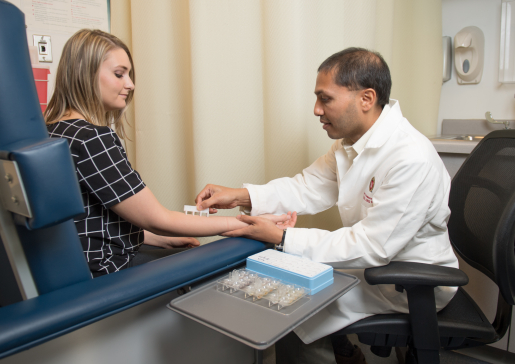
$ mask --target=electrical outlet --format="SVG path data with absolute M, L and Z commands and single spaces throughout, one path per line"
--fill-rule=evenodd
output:
M 37 47 L 37 50 L 39 62 L 49 63 L 53 63 L 52 52 L 51 37 L 47 35 L 33 35 L 33 45 Z

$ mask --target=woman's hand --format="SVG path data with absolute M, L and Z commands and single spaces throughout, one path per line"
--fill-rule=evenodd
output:
M 189 237 L 170 237 L 157 235 L 145 230 L 144 233 L 144 244 L 163 248 L 167 249 L 176 248 L 180 248 L 195 247 L 201 245 L 197 239 Z

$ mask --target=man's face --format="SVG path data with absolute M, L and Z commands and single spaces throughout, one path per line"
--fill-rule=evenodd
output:
M 359 100 L 359 91 L 351 91 L 346 87 L 337 85 L 333 80 L 333 71 L 324 72 L 320 71 L 317 77 L 315 91 L 317 98 L 314 110 L 314 114 L 320 117 L 320 121 L 323 125 L 323 129 L 327 131 L 328 136 L 333 139 L 349 138 L 352 142 L 356 142 L 366 131 L 362 125 L 361 116 L 358 110 Z

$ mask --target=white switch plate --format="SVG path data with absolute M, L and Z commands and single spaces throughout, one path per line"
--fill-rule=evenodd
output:
M 37 47 L 37 50 L 39 62 L 49 63 L 53 63 L 52 52 L 51 37 L 47 35 L 33 35 L 33 45 Z

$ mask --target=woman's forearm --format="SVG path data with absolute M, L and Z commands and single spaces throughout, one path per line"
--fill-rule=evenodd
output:
M 234 217 L 220 216 L 209 216 L 211 217 L 192 215 L 186 215 L 182 213 L 174 211 L 167 211 L 166 215 L 151 223 L 147 230 L 159 235 L 172 236 L 209 236 L 218 235 L 228 231 L 236 230 L 248 226 L 246 223 L 240 221 Z
M 139 227 L 158 235 L 173 236 L 207 236 L 216 235 L 248 226 L 234 217 L 209 216 L 211 217 L 191 215 L 187 215 L 181 212 L 171 211 L 162 206 L 157 200 L 148 187 L 146 187 L 138 193 L 111 207 L 114 212 L 127 221 Z

